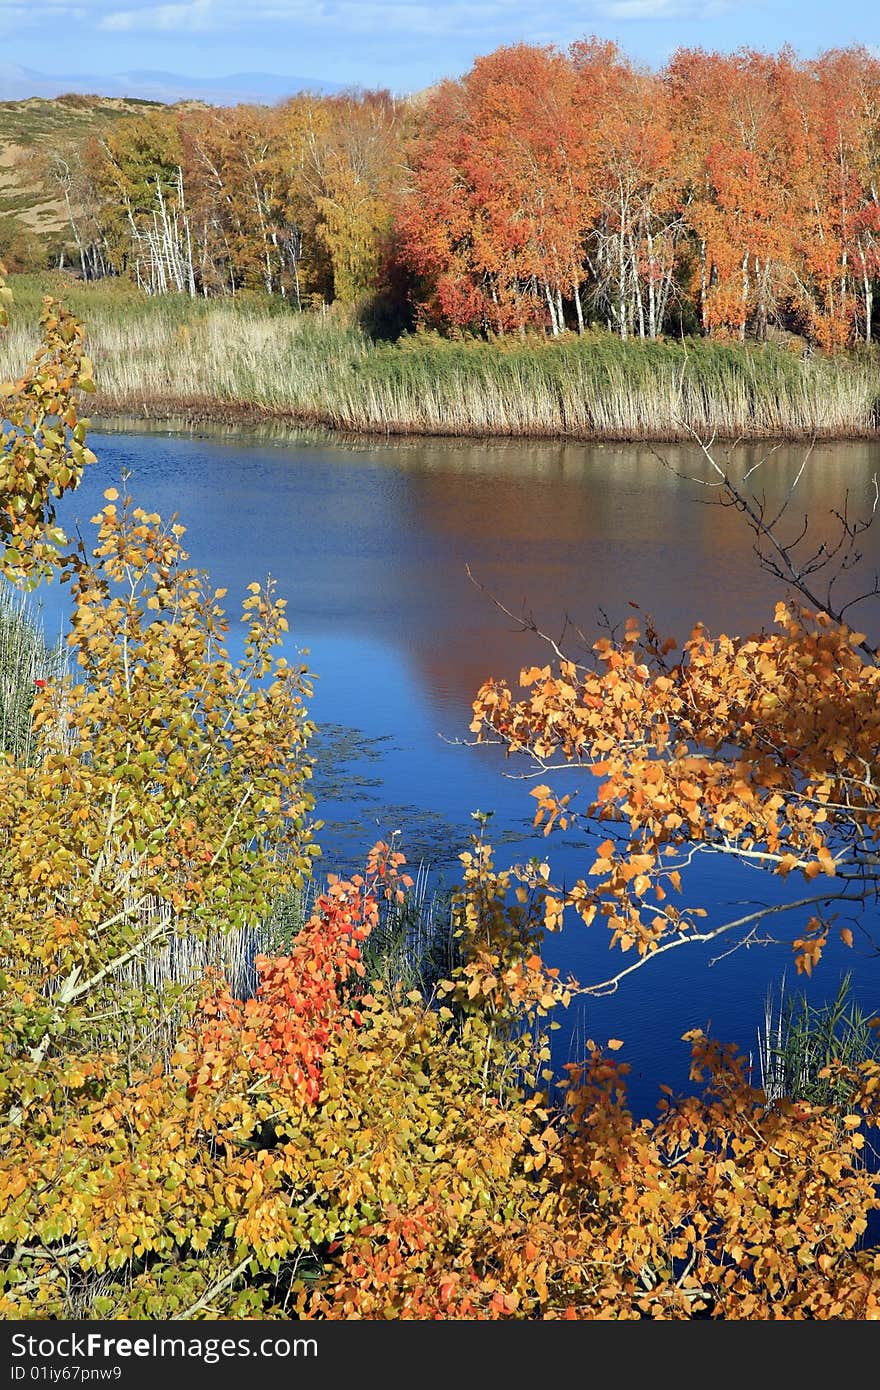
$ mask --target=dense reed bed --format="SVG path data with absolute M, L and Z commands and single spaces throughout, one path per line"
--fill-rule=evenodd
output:
M 861 1008 L 853 994 L 851 973 L 841 979 L 836 998 L 820 1005 L 811 1004 L 805 995 L 786 995 L 784 976 L 779 988 L 778 1005 L 769 992 L 765 999 L 764 1022 L 757 1032 L 757 1057 L 760 1085 L 772 1102 L 784 1099 L 806 1100 L 816 1105 L 848 1104 L 852 1096 L 853 1082 L 845 1069 L 856 1067 L 867 1059 L 877 1058 L 880 1047 L 871 1014 Z
M 877 429 L 880 369 L 872 359 L 800 358 L 780 348 L 732 347 L 708 343 L 623 343 L 609 335 L 593 334 L 559 343 L 517 345 L 499 350 L 495 345 L 417 344 L 366 354 L 353 364 L 347 386 L 337 387 L 339 421 L 350 429 L 461 435 L 501 435 L 636 440 L 667 440 L 710 435 L 747 438 L 870 435 Z
M 331 315 L 304 315 L 290 311 L 282 302 L 242 296 L 235 301 L 190 300 L 187 296 L 148 297 L 119 281 L 84 287 L 59 276 L 31 277 L 11 277 L 15 299 L 8 333 L 0 338 L 0 378 L 13 377 L 23 369 L 34 343 L 42 290 L 60 294 L 85 326 L 99 390 L 93 411 L 159 416 L 169 413 L 217 415 L 247 413 L 315 418 L 324 411 L 334 385 L 369 346 L 357 328 L 338 323 Z
M 14 277 L 17 304 L 9 333 L 0 342 L 0 379 L 19 374 L 33 348 L 40 294 L 47 287 L 62 293 L 86 325 L 99 385 L 95 414 L 132 414 L 147 418 L 284 418 L 346 431 L 375 433 L 637 440 L 670 440 L 712 435 L 725 438 L 868 437 L 880 426 L 880 357 L 874 355 L 805 356 L 787 346 L 728 345 L 706 341 L 625 342 L 599 331 L 561 340 L 449 341 L 418 333 L 395 344 L 371 342 L 356 324 L 331 312 L 298 314 L 282 303 L 245 295 L 234 301 L 194 301 L 182 295 L 151 299 L 118 282 L 86 287 L 59 277 Z
M 31 762 L 35 748 L 35 739 L 32 724 L 32 705 L 37 684 L 57 679 L 65 670 L 66 660 L 60 642 L 50 647 L 46 641 L 36 608 L 30 597 L 15 590 L 5 580 L 0 585 L 0 757 L 9 756 L 20 762 Z

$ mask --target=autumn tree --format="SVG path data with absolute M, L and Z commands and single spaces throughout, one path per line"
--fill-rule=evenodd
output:
M 79 392 L 94 392 L 93 367 L 85 352 L 83 327 L 61 306 L 46 297 L 41 318 L 42 343 L 21 380 L 0 384 L 3 415 L 0 425 L 0 543 L 4 548 L 0 559 L 3 575 L 32 584 L 54 573 L 60 563 L 67 538 L 56 524 L 55 503 L 79 484 L 85 467 L 95 459 L 86 444 L 86 422 L 79 415 Z M 0 328 L 5 327 L 11 294 L 0 271 Z
M 457 324 L 499 331 L 545 323 L 555 337 L 570 325 L 583 332 L 590 304 L 620 336 L 656 337 L 662 329 L 673 289 L 681 222 L 671 134 L 662 87 L 654 76 L 633 67 L 613 44 L 584 40 L 567 52 L 518 44 L 479 60 L 460 83 L 444 83 L 426 104 L 412 148 L 412 187 L 401 217 L 405 243 L 415 268 L 433 284 L 439 312 Z
M 767 322 L 784 292 L 792 264 L 792 239 L 798 211 L 794 198 L 790 154 L 779 89 L 781 76 L 793 61 L 789 53 L 774 57 L 745 50 L 727 57 L 716 54 L 679 52 L 672 61 L 667 77 L 674 114 L 673 135 L 692 167 L 686 215 L 697 236 L 700 249 L 700 295 L 704 325 L 708 330 L 722 328 L 744 340 L 748 325 L 756 319 L 758 336 L 765 336 Z
M 34 691 L 32 723 L 38 745 L 27 760 L 8 752 L 0 758 L 3 927 L 3 1125 L 7 1155 L 62 1133 L 70 1089 L 104 1097 L 153 1064 L 164 1017 L 172 1007 L 186 1014 L 186 989 L 166 991 L 150 977 L 149 962 L 177 942 L 237 930 L 266 916 L 278 896 L 307 875 L 312 857 L 305 748 L 312 730 L 303 705 L 310 691 L 306 669 L 273 656 L 287 627 L 283 600 L 255 582 L 243 605 L 246 640 L 242 659 L 232 663 L 224 647 L 223 595 L 185 564 L 181 526 L 159 520 L 110 488 L 95 525 L 94 549 L 70 545 L 54 519 L 54 500 L 75 486 L 91 461 L 76 403 L 79 390 L 94 389 L 78 323 L 48 299 L 43 314 L 44 343 L 22 380 L 3 389 L 6 430 L 2 436 L 4 577 L 31 582 L 61 571 L 73 590 L 70 643 L 78 671 Z
M 57 141 L 48 149 L 38 151 L 37 166 L 44 183 L 61 197 L 75 247 L 80 270 L 84 279 L 98 279 L 108 273 L 105 242 L 101 213 L 101 194 L 96 185 L 82 146 L 73 141 Z
M 479 60 L 460 83 L 442 83 L 420 112 L 411 153 L 412 183 L 401 217 L 405 248 L 415 268 L 433 284 L 439 312 L 457 324 L 484 327 L 495 332 L 546 322 L 555 335 L 565 327 L 564 300 L 574 301 L 582 328 L 582 241 L 590 209 L 585 134 L 578 126 L 574 101 L 574 76 L 568 63 L 558 51 L 519 44 Z
M 179 131 L 173 110 L 164 110 L 126 119 L 90 142 L 87 148 L 87 171 L 94 180 L 101 200 L 101 222 L 111 264 L 117 272 L 127 271 L 148 293 L 164 293 L 170 289 L 195 294 L 191 228 L 183 171 Z
M 238 288 L 260 288 L 268 294 L 289 294 L 299 305 L 300 265 L 303 255 L 302 239 L 297 217 L 291 215 L 291 177 L 286 158 L 281 115 L 277 110 L 249 106 L 182 113 L 179 122 L 183 155 L 193 206 L 193 225 L 199 281 L 206 292 L 230 291 L 234 294 Z
M 42 1077 L 50 1054 L 66 1052 L 82 1028 L 82 1009 L 117 1017 L 118 967 L 175 935 L 215 931 L 220 917 L 230 929 L 266 912 L 274 895 L 306 874 L 310 859 L 304 784 L 311 771 L 303 753 L 312 729 L 302 704 L 309 691 L 306 669 L 272 657 L 287 627 L 283 600 L 255 582 L 242 608 L 247 639 L 241 661 L 231 662 L 223 645 L 226 623 L 220 600 L 201 573 L 186 566 L 179 524 L 165 524 L 111 488 L 97 517 L 91 557 L 82 544 L 72 549 L 54 522 L 52 498 L 72 488 L 94 457 L 84 444 L 85 427 L 74 402 L 77 388 L 93 388 L 78 323 L 48 300 L 42 321 L 46 341 L 26 376 L 7 391 L 4 405 L 12 426 L 3 437 L 5 532 L 4 574 L 17 579 L 63 571 L 73 590 L 70 638 L 79 673 L 36 693 L 32 720 L 42 754 L 34 765 L 3 759 L 4 929 L 24 972 L 12 991 L 16 1035 Z
M 333 276 L 333 297 L 344 304 L 352 304 L 376 287 L 383 247 L 389 236 L 401 169 L 401 121 L 397 106 L 386 91 L 328 98 L 324 103 L 323 122 L 312 121 L 300 134 L 302 141 L 301 167 L 303 180 L 317 213 L 316 230 L 330 258 Z
M 880 165 L 880 61 L 863 48 L 827 52 L 805 69 L 799 87 L 796 121 L 808 143 L 808 156 L 803 165 L 807 177 L 803 205 L 801 254 L 805 271 L 797 300 L 811 337 L 825 348 L 835 348 L 856 340 L 872 341 L 874 288 L 878 267 L 877 237 L 880 215 L 877 198 L 877 178 Z
M 594 989 L 606 992 L 662 952 L 731 935 L 728 947 L 776 939 L 789 913 L 794 924 L 788 935 L 799 971 L 811 973 L 833 929 L 851 947 L 855 931 L 868 932 L 877 883 L 876 844 L 880 823 L 874 774 L 879 734 L 874 712 L 878 673 L 876 641 L 849 625 L 854 606 L 877 599 L 878 581 L 838 596 L 840 582 L 860 559 L 859 537 L 874 516 L 855 521 L 844 511 L 837 514 L 838 538 L 814 542 L 807 526 L 785 539 L 785 515 L 806 460 L 781 508 L 774 514 L 703 446 L 723 502 L 746 514 L 762 565 L 789 587 L 790 597 L 776 606 L 773 630 L 745 638 L 711 637 L 699 623 L 679 651 L 673 638 L 661 638 L 649 617 L 630 617 L 624 631 L 600 637 L 587 656 L 576 657 L 548 637 L 555 662 L 521 672 L 519 699 L 504 682 L 486 682 L 475 701 L 472 731 L 533 762 L 537 773 L 578 769 L 586 778 L 583 801 L 575 788 L 556 794 L 544 780 L 533 789 L 536 822 L 546 832 L 576 824 L 590 837 L 603 835 L 584 875 L 549 900 L 550 925 L 572 908 L 587 925 L 605 920 L 613 945 L 635 957 Z M 726 855 L 778 877 L 803 879 L 803 890 L 721 923 L 704 924 L 705 908 L 686 901 L 687 869 L 698 855 Z
M 593 40 L 572 44 L 570 56 L 576 79 L 576 109 L 592 164 L 585 181 L 593 197 L 592 219 L 586 237 L 586 265 L 590 270 L 592 299 L 620 337 L 656 338 L 662 329 L 673 292 L 678 243 L 684 230 L 680 212 L 681 196 L 665 88 L 652 73 L 634 67 L 614 45 Z
M 700 305 L 704 329 L 765 336 L 769 320 L 796 323 L 822 347 L 838 347 L 869 335 L 876 267 L 872 261 L 878 119 L 876 59 L 861 48 L 828 52 L 812 63 L 799 63 L 789 49 L 775 56 L 744 50 L 731 56 L 682 49 L 674 56 L 663 77 L 670 98 L 677 155 L 685 180 L 685 218 L 697 240 Z

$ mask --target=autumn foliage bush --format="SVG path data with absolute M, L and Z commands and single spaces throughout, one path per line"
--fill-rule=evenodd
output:
M 309 872 L 307 675 L 272 656 L 284 626 L 281 604 L 257 587 L 244 604 L 248 642 L 240 664 L 224 654 L 219 596 L 183 564 L 179 530 L 110 495 L 90 557 L 46 523 L 49 489 L 70 486 L 68 454 L 84 433 L 71 402 L 85 371 L 76 326 L 47 306 L 45 349 L 25 382 L 5 394 L 13 430 L 4 440 L 6 572 L 14 576 L 61 568 L 73 585 L 71 644 L 82 673 L 35 699 L 39 752 L 29 765 L 0 761 L 2 1064 L 0 1068 L 0 1315 L 6 1318 L 772 1318 L 875 1318 L 880 1310 L 880 1257 L 861 1246 L 878 1194 L 863 1148 L 880 1097 L 880 1067 L 873 1061 L 851 1070 L 848 1110 L 769 1098 L 750 1084 L 743 1059 L 697 1033 L 690 1036 L 695 1095 L 664 1095 L 655 1120 L 636 1120 L 628 1109 L 619 1040 L 590 1045 L 558 1087 L 549 1071 L 548 1023 L 579 986 L 545 966 L 539 948 L 563 907 L 546 863 L 499 872 L 480 834 L 465 855 L 455 910 L 459 966 L 429 997 L 365 981 L 362 945 L 408 884 L 396 844 L 375 845 L 360 876 L 329 882 L 286 956 L 261 960 L 254 997 L 235 1000 L 222 977 L 159 998 L 122 984 L 121 966 L 180 934 L 229 931 L 260 918 L 277 892 Z M 595 677 L 530 673 L 531 706 L 520 710 L 494 685 L 480 695 L 480 714 L 502 734 L 596 761 L 593 743 L 607 743 L 605 813 L 616 803 L 656 845 L 599 853 L 613 931 L 650 951 L 672 920 L 642 922 L 639 905 L 656 878 L 663 833 L 702 832 L 711 810 L 742 836 L 789 820 L 788 871 L 829 870 L 822 820 L 797 820 L 794 784 L 749 800 L 729 770 L 697 767 L 681 741 L 718 738 L 724 713 L 694 699 L 723 656 L 697 635 L 687 668 L 648 679 L 632 632 Z M 849 745 L 830 740 L 814 753 L 753 677 L 811 699 L 841 659 L 840 681 L 858 682 L 857 654 L 835 633 L 809 637 L 792 618 L 785 649 L 732 651 L 728 716 L 779 721 L 778 763 L 793 748 L 815 760 L 810 806 L 832 791 Z M 640 748 L 661 767 L 625 784 L 624 751 Z M 155 1023 L 172 1006 L 179 1012 L 172 1049 L 158 1046 Z M 651 701 L 662 678 L 678 727 Z M 541 815 L 561 816 L 548 791 L 540 793 Z

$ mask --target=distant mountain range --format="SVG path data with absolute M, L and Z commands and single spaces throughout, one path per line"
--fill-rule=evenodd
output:
M 0 61 L 0 101 L 16 101 L 33 97 L 50 98 L 69 93 L 115 97 L 137 98 L 165 103 L 195 99 L 214 105 L 255 104 L 271 104 L 299 92 L 328 93 L 343 90 L 342 84 L 304 77 L 262 73 L 241 73 L 215 78 L 192 78 L 161 71 L 132 71 L 106 76 L 83 74 L 48 74 Z

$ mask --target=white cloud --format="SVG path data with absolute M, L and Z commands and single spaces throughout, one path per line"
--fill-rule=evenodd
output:
M 696 20 L 713 18 L 730 9 L 731 0 L 603 0 L 592 8 L 599 18 L 628 21 L 645 20 Z
M 17 0 L 0 0 L 0 33 L 8 34 L 13 37 L 20 29 L 40 27 L 51 33 L 52 27 L 58 24 L 74 22 L 80 23 L 88 17 L 88 11 L 85 5 L 55 4 L 45 4 L 38 6 L 31 4 L 22 4 Z
M 76 0 L 72 3 L 25 4 L 20 0 L 0 0 L 0 31 L 14 37 L 25 32 L 50 34 L 57 25 L 76 23 L 79 28 L 106 35 L 152 34 L 165 36 L 204 33 L 266 38 L 269 33 L 326 35 L 328 40 L 363 34 L 377 40 L 429 42 L 436 37 L 494 45 L 517 37 L 532 41 L 588 30 L 593 21 L 619 21 L 709 18 L 729 8 L 732 0 L 583 0 L 583 4 L 559 0 L 441 0 L 289 0 L 143 0 Z
M 533 20 L 534 8 L 527 0 L 488 0 L 474 5 L 460 0 L 434 5 L 422 0 L 286 0 L 259 0 L 245 5 L 232 0 L 190 0 L 161 4 L 144 3 L 108 9 L 106 0 L 90 0 L 99 31 L 116 33 L 231 32 L 276 26 L 348 34 L 425 36 L 483 32 L 506 20 L 528 24 Z
M 165 4 L 137 9 L 116 10 L 102 16 L 98 21 L 97 29 L 107 32 L 125 33 L 143 29 L 161 32 L 200 32 L 216 27 L 216 17 L 210 0 L 190 0 L 190 3 Z

